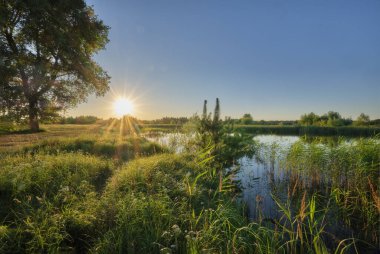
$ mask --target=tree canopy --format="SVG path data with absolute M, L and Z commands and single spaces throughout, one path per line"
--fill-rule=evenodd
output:
M 108 28 L 95 14 L 92 8 L 83 0 L 27 0 L 23 1 L 13 0 L 0 0 L 0 114 L 17 121 L 28 120 L 31 129 L 35 131 L 39 130 L 39 120 L 55 115 L 60 111 L 74 106 L 81 102 L 85 101 L 88 95 L 93 93 L 99 96 L 104 95 L 109 90 L 109 75 L 91 58 L 95 53 L 104 48 L 108 40 Z
M 370 123 L 370 117 L 367 115 L 363 113 L 361 113 L 358 117 L 356 121 L 356 125 L 369 125 Z
M 352 124 L 352 119 L 348 118 L 343 118 L 340 114 L 340 113 L 334 111 L 330 111 L 320 116 L 312 112 L 311 113 L 302 115 L 299 121 L 300 124 L 305 125 L 328 126 L 344 126 Z
M 241 119 L 240 117 L 240 123 L 243 124 L 252 124 L 253 122 L 253 118 L 251 114 L 247 113 L 245 113 Z

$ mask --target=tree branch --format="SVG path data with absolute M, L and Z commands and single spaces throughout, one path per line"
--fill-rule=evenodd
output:
M 11 49 L 16 56 L 19 56 L 19 51 L 13 37 L 11 33 L 5 30 L 4 33 L 8 43 L 9 48 Z M 17 69 L 19 70 L 21 77 L 24 90 L 25 94 L 29 94 L 28 78 L 26 74 L 24 69 L 18 64 L 17 65 Z

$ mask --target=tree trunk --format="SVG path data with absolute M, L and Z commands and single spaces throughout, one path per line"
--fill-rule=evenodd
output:
M 39 130 L 38 113 L 36 102 L 30 101 L 29 102 L 29 126 L 31 131 L 34 132 L 38 132 Z

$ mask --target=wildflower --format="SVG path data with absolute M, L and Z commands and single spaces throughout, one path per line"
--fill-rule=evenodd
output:
M 176 237 L 179 236 L 182 232 L 178 225 L 175 224 L 174 226 L 173 224 L 172 228 L 173 232 Z
M 171 236 L 170 232 L 166 231 L 164 231 L 161 236 L 163 238 L 170 238 Z
M 162 248 L 160 251 L 161 254 L 171 254 L 172 252 L 170 248 L 164 247 L 166 248 Z
M 36 198 L 40 204 L 41 202 L 42 204 L 43 198 L 41 198 L 37 196 L 36 197 Z

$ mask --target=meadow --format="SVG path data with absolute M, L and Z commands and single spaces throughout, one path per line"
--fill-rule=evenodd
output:
M 276 146 L 265 148 L 267 152 L 260 155 L 258 151 L 262 145 L 253 139 L 251 135 L 223 124 L 211 125 L 201 121 L 197 135 L 183 134 L 188 136 L 181 153 L 175 153 L 173 149 L 157 144 L 134 125 L 119 123 L 109 124 L 75 125 L 43 125 L 45 131 L 33 134 L 5 134 L 0 137 L 0 253 L 372 253 L 379 251 L 379 226 L 380 200 L 378 192 L 380 159 L 380 145 L 378 137 L 363 139 L 350 143 L 340 142 L 331 146 L 323 146 L 317 141 L 298 141 L 285 151 Z M 281 162 L 283 170 L 288 173 L 285 181 L 273 183 L 272 195 L 279 217 L 263 217 L 253 220 L 248 216 L 248 208 L 241 198 L 242 190 L 236 176 L 239 170 L 239 158 L 246 156 L 260 160 L 272 161 L 281 152 L 283 156 Z M 254 201 L 260 204 L 260 196 Z M 280 188 L 285 183 L 284 191 Z

